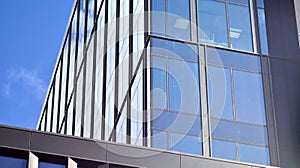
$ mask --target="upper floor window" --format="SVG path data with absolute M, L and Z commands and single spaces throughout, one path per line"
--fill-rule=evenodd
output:
M 191 33 L 190 29 L 190 0 L 180 0 L 176 1 L 166 0 L 152 0 L 151 7 L 152 13 L 151 18 L 152 16 L 152 32 L 153 34 L 162 35 L 178 39 L 189 40 L 191 39 L 190 34 Z
M 220 1 L 210 0 L 198 0 L 198 12 L 199 34 L 199 38 L 200 42 L 205 43 L 242 50 L 249 51 L 253 51 L 252 34 L 250 16 L 248 0 L 224 0 Z

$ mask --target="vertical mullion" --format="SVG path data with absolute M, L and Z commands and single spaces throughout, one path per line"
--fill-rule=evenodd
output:
M 87 54 L 87 32 L 88 14 L 88 8 L 89 0 L 84 0 L 85 4 L 84 3 L 85 7 L 84 26 L 84 33 L 83 50 L 83 63 L 80 64 L 83 64 L 83 71 L 82 73 L 83 77 L 82 94 L 82 100 L 81 105 L 82 103 L 81 110 L 81 125 L 80 136 L 83 137 L 84 131 L 85 122 L 84 124 L 85 114 L 85 96 L 86 82 L 86 78 Z
M 59 85 L 58 92 L 59 90 L 58 97 L 58 103 L 57 101 L 58 105 L 57 120 L 56 129 L 56 133 L 59 133 L 60 123 L 59 124 L 60 118 L 60 112 L 61 98 L 62 82 L 62 78 L 63 64 L 64 64 L 63 60 L 64 54 L 61 54 L 60 62 L 61 60 L 60 67 L 60 72 Z M 63 49 L 62 51 L 64 51 Z
M 53 117 L 54 113 L 53 115 L 54 111 L 54 105 L 55 91 L 56 76 L 57 73 L 55 71 L 54 79 L 52 83 L 52 97 L 51 108 L 51 112 L 50 127 L 50 132 L 52 132 L 53 126 Z
M 47 124 L 48 120 L 47 118 L 48 112 L 48 99 L 47 102 L 45 106 L 44 113 L 45 117 L 44 115 L 45 119 L 44 126 L 44 130 L 45 132 L 47 128 Z
M 64 121 L 65 123 L 64 134 L 68 134 L 67 133 L 68 126 L 67 128 L 68 120 L 68 102 L 69 86 L 69 81 L 70 65 L 70 60 L 71 44 L 72 28 L 71 29 L 72 24 L 69 28 L 69 39 L 68 44 L 67 44 L 64 46 L 68 45 L 68 52 L 66 56 L 67 56 L 67 68 L 66 77 L 66 81 L 65 88 L 66 86 L 65 97 L 65 104 L 64 111 L 65 121 Z M 75 11 L 76 9 L 78 7 L 75 7 Z M 75 12 L 74 16 L 77 14 Z M 74 17 L 72 18 L 74 19 Z M 77 4 L 78 6 L 78 3 Z
M 130 1 L 129 6 L 129 16 L 130 14 L 129 21 L 129 67 L 128 82 L 129 89 L 128 87 L 127 105 L 127 134 L 126 143 L 129 144 L 131 143 L 131 84 L 130 86 L 131 82 L 133 69 L 133 32 L 133 1 Z
M 145 44 L 147 43 L 148 31 L 148 0 L 144 0 L 144 37 L 144 41 L 143 64 L 143 103 L 142 118 L 143 116 L 143 137 L 142 142 L 143 140 L 143 146 L 147 146 L 148 128 L 147 119 L 148 121 L 147 112 L 147 106 L 148 102 L 147 97 L 148 99 L 147 84 L 147 63 L 148 65 L 147 58 L 147 47 Z
M 104 45 L 103 50 L 104 54 L 103 59 L 103 80 L 102 91 L 103 89 L 102 96 L 102 117 L 101 126 L 102 130 L 101 135 L 101 140 L 104 140 L 105 138 L 105 129 L 106 123 L 105 125 L 105 120 L 106 114 L 105 116 L 106 96 L 106 89 L 107 73 L 106 75 L 107 67 L 107 42 L 108 36 L 107 38 L 108 26 L 108 0 L 106 0 L 105 3 L 105 19 L 104 36 Z
M 112 132 L 113 137 L 112 141 L 116 141 L 116 129 L 118 114 L 118 104 L 119 84 L 119 67 L 118 69 L 119 63 L 119 32 L 120 28 L 119 24 L 120 20 L 120 0 L 116 0 L 116 26 L 115 49 L 115 81 L 114 102 L 114 126 Z
M 208 76 L 207 55 L 207 48 L 205 45 L 203 50 L 200 49 L 203 48 L 198 46 L 198 54 L 200 55 L 198 60 L 198 64 L 200 80 L 200 100 L 201 106 L 202 132 L 202 139 L 203 155 L 206 156 L 211 156 L 211 150 L 212 152 L 211 146 L 211 142 L 212 140 L 210 134 L 211 134 L 210 130 L 210 121 L 209 108 L 208 93 L 208 89 L 207 85 L 208 81 Z
M 228 2 L 224 2 L 225 4 L 226 19 L 227 31 L 227 36 L 228 44 L 228 48 L 231 48 L 231 45 L 230 32 L 229 17 L 228 7 L 229 8 Z
M 91 101 L 91 116 L 90 123 L 91 121 L 90 128 L 90 138 L 93 138 L 94 136 L 94 114 L 95 108 L 94 110 L 95 104 L 95 86 L 96 80 L 95 82 L 96 76 L 96 57 L 97 39 L 97 20 L 96 22 L 97 14 L 97 0 L 94 0 L 94 19 L 93 17 L 94 35 L 93 33 L 94 38 L 93 43 L 94 41 L 93 56 L 93 60 L 92 67 L 93 65 L 92 74 L 92 84 Z
M 77 86 L 77 66 L 78 62 L 77 61 L 78 53 L 79 37 L 79 28 L 80 22 L 79 24 L 80 18 L 80 7 L 81 3 L 80 0 L 78 0 L 77 13 L 77 17 L 76 34 L 76 38 L 75 55 L 74 71 L 73 84 L 74 95 L 73 106 L 73 112 L 72 129 L 72 134 L 74 137 L 75 133 L 76 111 L 76 106 Z
M 253 51 L 256 53 L 261 53 L 261 48 L 260 37 L 259 22 L 258 15 L 258 11 L 257 7 L 256 0 L 249 0 L 250 16 L 252 32 L 253 46 Z

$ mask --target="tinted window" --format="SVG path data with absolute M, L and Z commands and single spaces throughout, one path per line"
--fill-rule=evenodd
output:
M 231 2 L 241 4 L 248 5 L 248 0 L 229 0 L 229 2 Z
M 165 26 L 166 18 L 165 13 L 164 13 L 166 9 L 165 2 L 164 0 L 152 0 L 151 2 L 152 7 L 152 11 L 155 11 L 151 13 L 151 18 L 152 18 L 151 22 L 152 30 L 151 30 L 153 34 L 164 35 L 165 35 Z
M 226 20 L 225 3 L 215 1 L 207 0 L 199 0 L 198 3 L 198 8 L 199 28 L 199 32 L 200 42 L 212 44 L 220 46 L 228 47 L 227 28 Z
M 262 86 L 262 79 L 260 74 L 248 73 L 250 72 L 236 71 L 234 69 L 233 74 L 234 84 L 234 88 L 235 98 L 234 96 L 236 111 L 236 120 L 251 123 L 261 124 L 265 125 L 265 117 L 264 102 Z
M 236 160 L 236 147 L 234 142 L 231 142 L 219 140 L 213 139 L 212 142 L 212 153 L 213 157 L 224 158 L 222 159 Z
M 170 144 L 171 150 L 179 151 L 180 152 L 184 152 L 188 153 L 197 154 L 201 155 L 202 153 L 202 148 L 201 137 L 199 136 L 197 136 L 183 135 L 179 134 L 171 133 L 170 136 Z
M 12 168 L 26 168 L 27 166 L 27 160 L 22 159 L 18 158 L 14 158 L 10 157 L 0 156 L 0 163 L 1 167 L 7 168 L 11 167 Z
M 65 165 L 51 163 L 43 162 L 39 162 L 39 166 L 37 167 L 42 168 L 65 168 Z
M 242 144 L 238 144 L 239 160 L 245 162 L 250 162 L 259 164 L 270 165 L 269 152 L 268 148 L 264 147 L 255 146 Z
M 250 22 L 249 7 L 234 5 L 229 4 L 228 6 L 228 10 L 230 30 L 230 44 L 231 44 L 230 48 L 238 49 L 243 50 L 249 51 L 253 51 L 252 42 L 252 36 Z
M 257 7 L 264 8 L 264 0 L 256 0 L 257 6 Z

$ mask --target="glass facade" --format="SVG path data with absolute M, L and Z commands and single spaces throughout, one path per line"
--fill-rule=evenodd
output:
M 264 5 L 263 0 L 184 0 L 176 1 L 166 0 L 134 1 L 118 0 L 77 0 L 75 6 L 60 56 L 50 86 L 38 127 L 39 130 L 95 139 L 143 146 L 239 161 L 270 165 L 269 146 L 269 138 L 265 102 L 262 57 L 268 56 L 268 47 Z M 143 11 L 153 11 L 148 15 Z

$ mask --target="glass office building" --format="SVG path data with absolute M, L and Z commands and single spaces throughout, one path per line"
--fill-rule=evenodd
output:
M 290 0 L 132 0 L 75 0 L 69 23 L 41 114 L 37 129 L 43 131 L 94 139 L 180 152 L 200 156 L 264 165 L 289 167 L 297 164 L 300 156 L 300 135 L 298 106 L 299 80 L 298 70 L 300 58 L 299 49 L 299 23 L 297 27 L 298 2 Z

